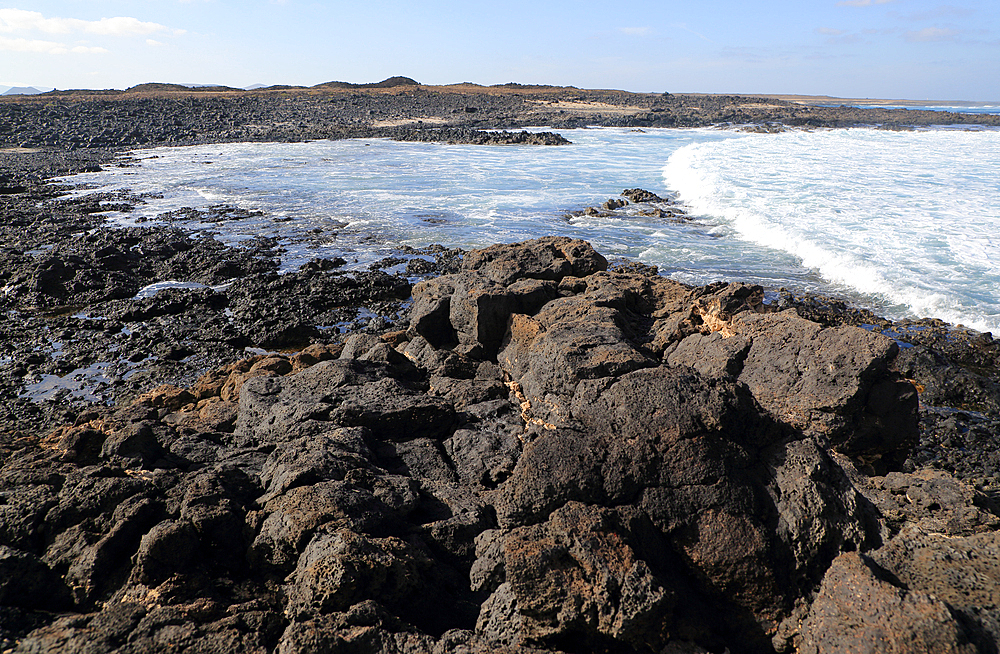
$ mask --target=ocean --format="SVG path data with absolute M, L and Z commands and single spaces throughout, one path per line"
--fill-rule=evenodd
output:
M 315 257 L 343 256 L 351 267 L 362 268 L 406 245 L 472 248 L 554 234 L 586 239 L 611 260 L 623 256 L 659 266 L 661 274 L 689 283 L 736 280 L 838 296 L 892 318 L 934 317 L 982 331 L 1000 331 L 1000 129 L 939 128 L 900 132 L 871 129 L 793 131 L 766 135 L 719 129 L 645 129 L 596 128 L 558 131 L 574 143 L 566 146 L 479 146 L 366 139 L 285 144 L 222 144 L 135 151 L 136 164 L 63 179 L 82 186 L 77 194 L 126 189 L 149 197 L 131 213 L 108 212 L 108 221 L 116 225 L 170 223 L 236 244 L 260 236 L 277 237 L 284 249 L 282 268 L 290 270 Z M 642 188 L 682 203 L 689 220 L 643 216 L 629 207 L 610 217 L 579 215 L 579 211 L 617 197 L 625 188 Z M 238 209 L 220 217 L 200 211 L 221 205 Z

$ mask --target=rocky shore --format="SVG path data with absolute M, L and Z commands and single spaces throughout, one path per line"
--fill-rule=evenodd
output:
M 702 127 L 719 125 L 752 126 L 766 130 L 788 127 L 842 127 L 874 125 L 897 130 L 923 125 L 1000 125 L 1000 116 L 970 115 L 942 111 L 814 106 L 763 97 L 635 93 L 512 85 L 485 87 L 470 84 L 439 87 L 418 85 L 414 82 L 391 87 L 347 87 L 326 85 L 309 89 L 235 90 L 195 90 L 165 85 L 144 85 L 125 91 L 57 91 L 41 95 L 0 97 L 0 147 L 53 147 L 63 149 L 142 147 L 218 142 L 289 141 L 370 136 L 420 138 L 423 129 L 444 127 L 462 130 L 511 129 L 543 125 L 558 129 L 594 125 L 628 127 Z
M 347 271 L 340 260 L 315 260 L 290 273 L 277 273 L 280 244 L 263 239 L 237 249 L 169 227 L 109 229 L 99 211 L 142 203 L 136 196 L 66 198 L 50 176 L 121 164 L 119 147 L 207 140 L 292 140 L 375 133 L 403 138 L 530 143 L 478 129 L 538 125 L 537 106 L 569 122 L 639 120 L 606 108 L 639 106 L 660 121 L 726 115 L 735 100 L 715 97 L 690 114 L 672 110 L 692 98 L 517 87 L 461 93 L 407 87 L 171 97 L 162 88 L 100 99 L 63 95 L 32 102 L 0 102 L 0 135 L 13 149 L 0 152 L 0 340 L 0 651 L 430 652 L 994 652 L 1000 639 L 1000 347 L 991 337 L 930 320 L 892 322 L 840 301 L 739 284 L 683 286 L 638 263 L 612 265 L 585 242 L 553 237 L 465 252 L 440 247 L 402 251 L 364 271 Z M 800 107 L 748 108 L 765 125 L 780 112 L 791 125 Z M 623 197 L 680 215 L 640 188 Z M 139 290 L 168 279 L 188 283 L 138 297 Z M 239 217 L 239 207 L 217 207 L 212 220 Z M 622 200 L 612 199 L 594 212 L 614 211 Z

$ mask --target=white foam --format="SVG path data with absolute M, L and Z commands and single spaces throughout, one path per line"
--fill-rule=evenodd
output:
M 208 288 L 207 285 L 194 282 L 174 281 L 172 280 L 153 283 L 139 290 L 134 299 L 144 299 L 154 297 L 159 291 L 169 289 L 193 289 Z M 223 288 L 227 285 L 223 285 L 215 288 Z
M 987 330 L 1000 330 L 1000 308 L 997 234 L 1000 230 L 1000 191 L 995 182 L 995 170 L 1000 161 L 1000 132 L 953 133 L 929 131 L 900 134 L 870 130 L 837 130 L 810 134 L 794 133 L 687 146 L 673 155 L 664 168 L 665 179 L 696 212 L 717 220 L 745 240 L 793 254 L 829 281 L 865 294 L 879 296 L 911 315 L 929 315 Z
M 930 315 L 1000 332 L 1000 224 L 1000 201 L 994 172 L 1000 165 L 1000 131 L 933 130 L 905 133 L 847 130 L 758 135 L 719 130 L 600 129 L 562 130 L 574 145 L 553 147 L 487 147 L 366 140 L 280 144 L 234 144 L 146 150 L 140 168 L 112 169 L 69 180 L 92 183 L 89 193 L 127 188 L 164 195 L 113 219 L 129 225 L 184 206 L 203 208 L 221 201 L 264 212 L 263 216 L 183 225 L 216 233 L 224 243 L 241 243 L 260 235 L 277 237 L 286 249 L 281 270 L 292 270 L 312 256 L 344 256 L 353 268 L 367 265 L 393 244 L 426 245 L 434 243 L 467 248 L 552 234 L 589 239 L 599 250 L 637 258 L 682 281 L 698 283 L 727 279 L 850 295 L 892 315 Z M 676 189 L 697 215 L 693 223 L 637 216 L 564 218 L 568 212 L 594 206 L 635 186 L 663 195 Z

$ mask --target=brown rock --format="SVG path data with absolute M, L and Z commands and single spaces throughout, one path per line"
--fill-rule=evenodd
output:
M 899 348 L 890 338 L 854 327 L 823 328 L 819 324 L 800 318 L 792 309 L 776 314 L 740 313 L 729 324 L 729 329 L 753 341 L 739 379 L 749 387 L 757 401 L 778 420 L 795 428 L 828 440 L 841 452 L 861 458 L 883 468 L 899 463 L 906 449 L 915 443 L 917 436 L 917 392 L 911 385 L 889 370 L 889 366 Z
M 503 538 L 502 557 L 506 580 L 484 604 L 476 629 L 488 638 L 510 645 L 543 645 L 555 642 L 591 642 L 608 639 L 658 651 L 669 638 L 669 617 L 677 599 L 671 590 L 665 588 L 628 542 L 628 518 L 612 510 L 569 503 L 552 514 L 546 524 L 517 528 Z
M 463 271 L 477 271 L 482 277 L 505 286 L 519 279 L 527 278 L 557 281 L 568 275 L 582 277 L 607 268 L 607 260 L 595 251 L 588 242 L 564 237 L 545 237 L 514 244 L 502 244 L 468 252 L 463 261 Z
M 848 552 L 836 559 L 825 576 L 818 595 L 802 628 L 799 652 L 805 654 L 849 653 L 854 654 L 893 652 L 901 654 L 935 654 L 954 653 L 971 654 L 978 649 L 969 642 L 962 626 L 951 613 L 947 604 L 928 593 L 901 588 L 879 576 L 868 561 L 856 552 Z
M 176 411 L 196 401 L 196 396 L 186 389 L 181 389 L 172 385 L 162 385 L 144 394 L 135 401 L 149 404 L 154 407 L 167 409 L 169 411 Z

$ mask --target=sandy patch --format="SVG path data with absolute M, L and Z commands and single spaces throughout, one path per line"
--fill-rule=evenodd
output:
M 372 127 L 394 127 L 413 126 L 418 124 L 429 125 L 427 124 L 435 125 L 446 124 L 447 119 L 440 117 L 424 117 L 420 118 L 414 118 L 376 121 L 372 123 Z
M 545 111 L 553 111 L 560 110 L 581 113 L 604 113 L 631 114 L 648 110 L 638 106 L 622 105 L 617 105 L 600 102 L 590 101 L 576 101 L 564 100 L 556 101 L 534 100 L 528 101 L 539 106 L 536 108 Z
M 740 108 L 755 109 L 784 109 L 785 107 L 781 105 L 762 103 L 747 103 L 733 106 Z
M 0 148 L 0 153 L 7 154 L 25 154 L 30 153 L 39 152 L 40 150 L 36 148 L 30 148 L 13 147 L 9 148 Z

